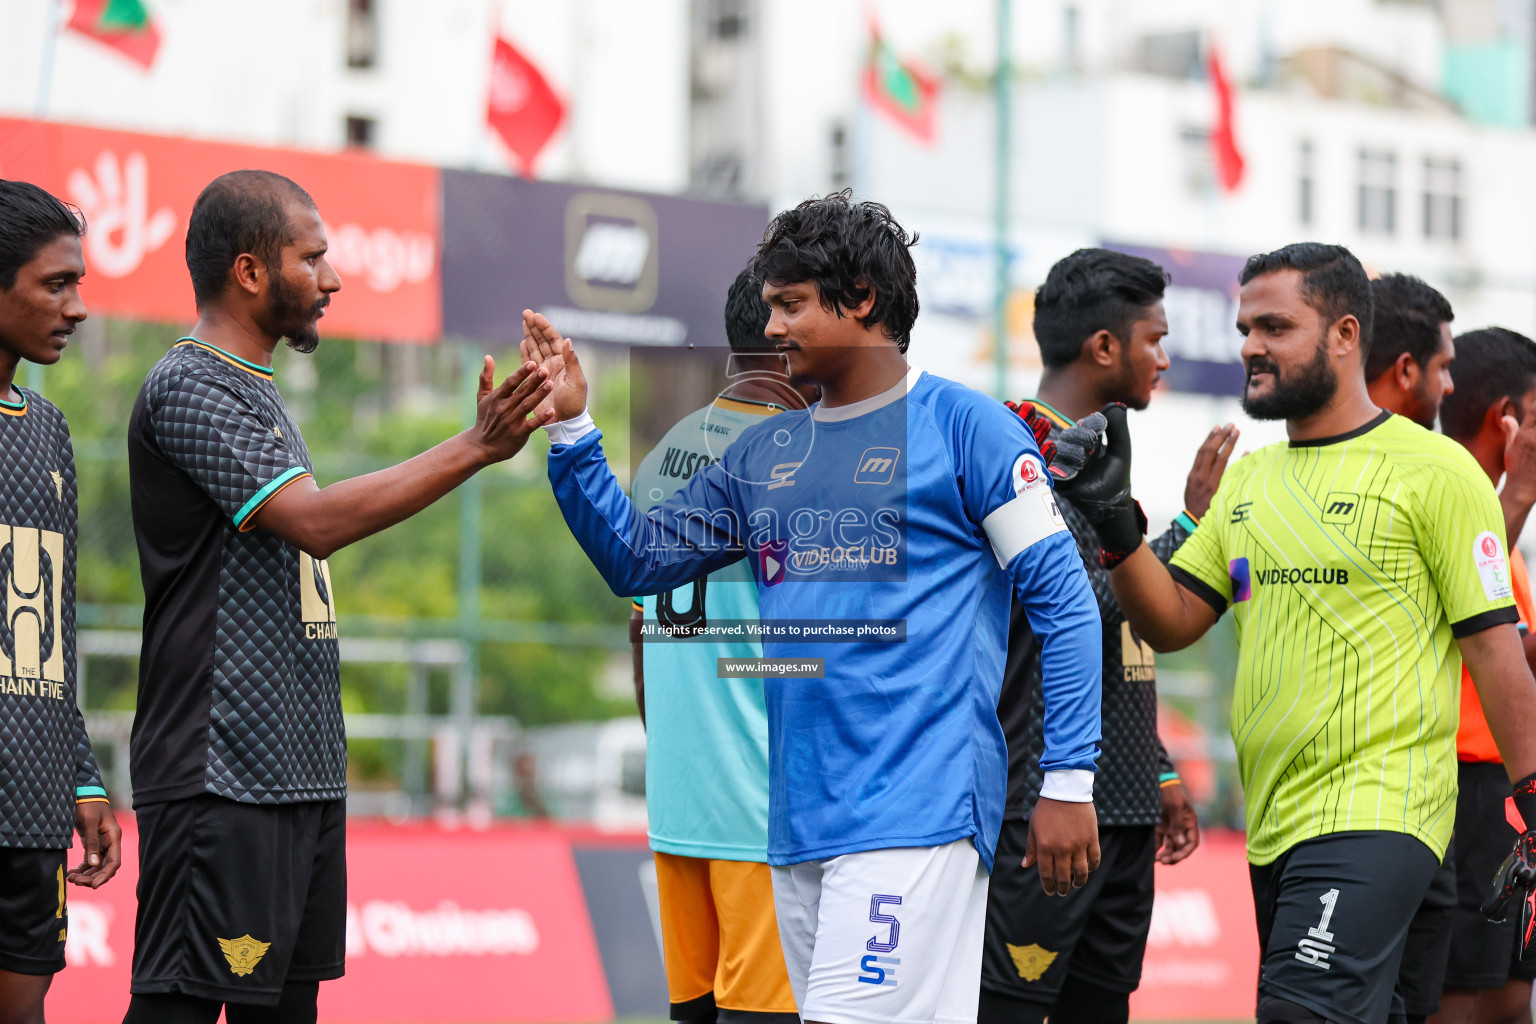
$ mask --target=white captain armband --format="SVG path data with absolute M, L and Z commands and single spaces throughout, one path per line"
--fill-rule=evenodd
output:
M 982 527 L 990 542 L 1000 566 L 1005 569 L 1018 554 L 1043 539 L 1068 529 L 1058 507 L 1054 492 L 1048 484 L 1042 481 L 1035 486 L 1023 488 L 1016 497 L 993 512 L 983 520 Z

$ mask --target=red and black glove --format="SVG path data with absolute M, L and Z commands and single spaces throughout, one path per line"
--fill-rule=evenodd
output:
M 1101 446 L 1101 435 L 1107 423 L 1101 413 L 1093 413 L 1051 437 L 1054 424 L 1033 403 L 1026 401 L 1016 403 L 1010 401 L 1004 403 L 1023 419 L 1032 432 L 1050 473 L 1058 482 L 1074 479 L 1092 459 Z
M 1518 934 L 1521 962 L 1536 962 L 1536 772 L 1515 783 L 1513 801 L 1525 825 L 1525 831 L 1517 838 L 1514 848 L 1497 872 L 1489 899 L 1483 904 L 1482 913 L 1491 920 L 1502 922 L 1519 906 Z
M 1066 435 L 1074 431 L 1091 432 L 1096 436 L 1092 448 L 1087 451 L 1082 464 L 1074 474 L 1058 480 L 1058 490 L 1094 527 L 1101 545 L 1100 560 L 1105 569 L 1113 569 L 1131 555 L 1141 544 L 1147 529 L 1147 520 L 1139 504 L 1132 498 L 1130 481 L 1131 447 L 1124 404 L 1114 403 L 1085 419 L 1057 438 L 1060 461 L 1065 461 Z M 1099 452 L 1095 422 L 1102 423 L 1106 441 Z

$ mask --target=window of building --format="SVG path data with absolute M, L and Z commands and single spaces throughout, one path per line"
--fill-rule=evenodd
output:
M 1423 229 L 1426 240 L 1459 241 L 1462 236 L 1462 213 L 1463 199 L 1461 166 L 1459 160 L 1426 158 L 1424 162 Z
M 1211 135 L 1206 127 L 1186 125 L 1180 132 L 1180 145 L 1183 183 L 1189 196 L 1203 199 L 1209 195 L 1215 186 L 1215 176 L 1211 148 Z
M 1357 196 L 1357 223 L 1361 232 L 1390 235 L 1395 233 L 1397 187 L 1396 183 L 1397 161 L 1395 154 L 1389 151 L 1361 149 L 1358 155 L 1359 168 Z
M 722 41 L 734 41 L 744 34 L 748 17 L 748 0 L 710 0 L 707 12 L 707 30 L 710 39 Z
M 377 64 L 378 48 L 378 30 L 375 0 L 348 0 L 346 35 L 346 63 L 348 68 L 361 69 L 373 68 Z
M 1297 211 L 1299 223 L 1304 226 L 1312 226 L 1316 214 L 1315 207 L 1315 153 L 1311 140 L 1303 140 L 1298 147 L 1298 176 Z
M 347 115 L 345 123 L 345 145 L 352 148 L 372 149 L 375 143 L 377 122 L 373 118 L 351 115 Z

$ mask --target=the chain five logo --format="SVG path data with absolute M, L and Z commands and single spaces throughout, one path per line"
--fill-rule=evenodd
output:
M 337 638 L 335 610 L 328 561 L 315 559 L 301 551 L 299 565 L 299 580 L 301 604 L 301 619 L 304 623 L 305 635 L 309 640 Z
M 52 531 L 0 525 L 0 628 L 0 678 L 0 688 L 5 692 L 62 699 L 65 667 L 62 639 L 61 595 L 64 560 L 64 540 L 62 534 Z

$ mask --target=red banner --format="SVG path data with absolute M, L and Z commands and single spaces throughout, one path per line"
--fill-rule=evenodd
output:
M 344 283 L 320 324 L 327 335 L 391 341 L 430 342 L 441 336 L 440 231 L 440 173 L 436 168 L 383 161 L 361 153 L 323 154 L 126 133 L 50 123 L 0 118 L 0 177 L 31 181 L 79 207 L 87 218 L 85 302 L 92 313 L 187 325 L 197 319 L 183 248 L 189 213 L 200 190 L 221 173 L 244 168 L 268 169 L 292 178 L 314 197 L 327 228 L 331 261 Z
M 348 940 L 346 977 L 321 985 L 321 1019 L 342 1024 L 418 1024 L 422 1022 L 605 1021 L 613 1019 L 612 1004 L 568 839 L 558 832 L 507 826 L 479 832 L 352 822 L 348 832 Z M 48 1020 L 54 1024 L 92 1024 L 121 1019 L 128 1002 L 137 874 L 137 834 L 125 815 L 125 865 L 115 878 L 101 890 L 69 889 L 68 968 L 57 976 L 47 998 Z
M 1172 867 L 1156 867 L 1156 898 L 1140 988 L 1131 999 L 1132 1019 L 1171 1020 L 1237 1020 L 1254 1017 L 1258 964 L 1258 945 L 1243 834 L 1226 831 L 1203 832 L 1201 845 L 1188 860 Z

